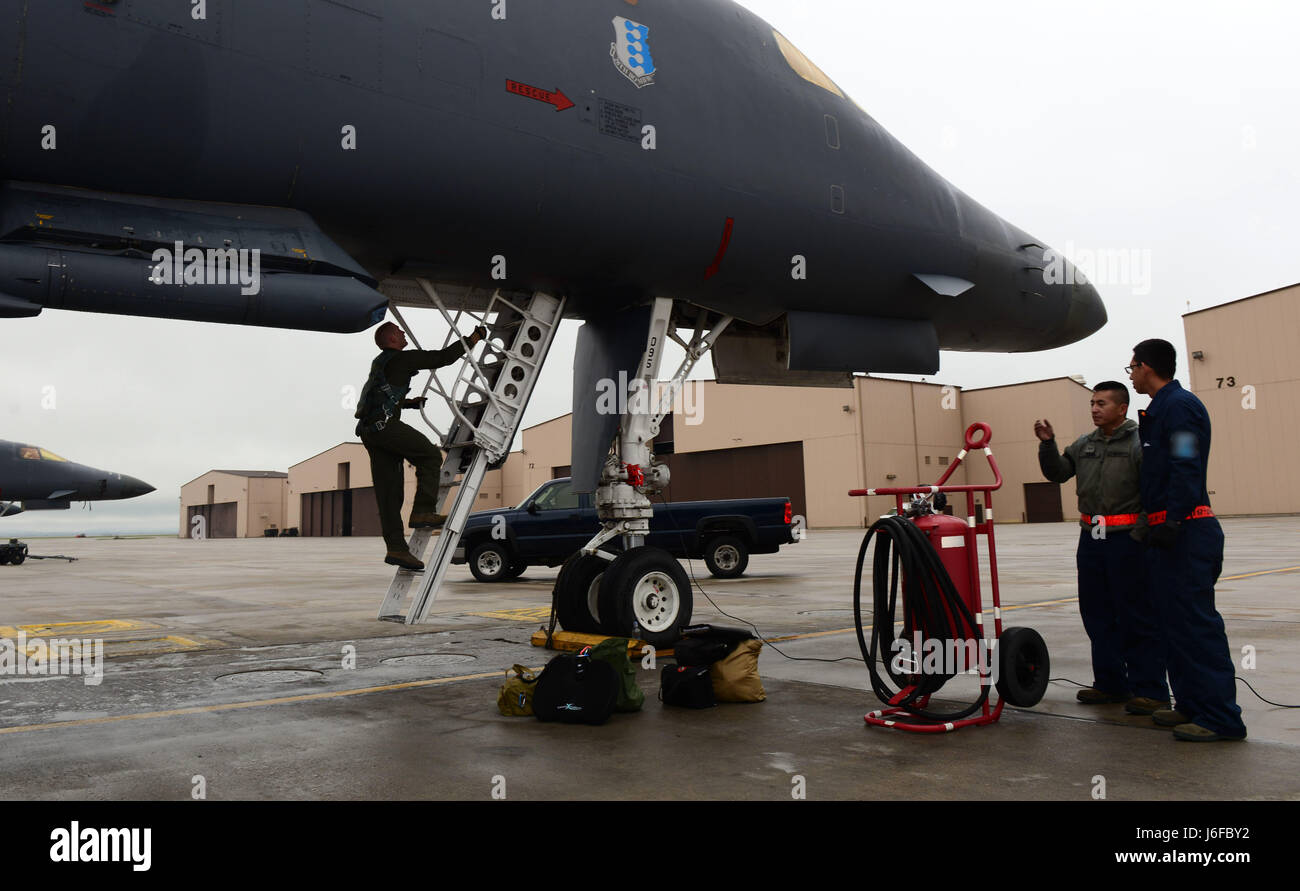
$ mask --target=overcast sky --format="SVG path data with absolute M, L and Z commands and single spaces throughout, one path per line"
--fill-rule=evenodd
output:
M 1300 282 L 1300 67 L 1295 64 L 1300 5 L 1281 2 L 949 2 L 898 4 L 843 0 L 743 0 L 815 61 L 857 103 L 944 177 L 1004 218 L 1079 261 L 1090 252 L 1138 259 L 1128 276 L 1096 281 L 1111 318 L 1104 331 L 1075 346 L 1037 354 L 945 354 L 938 380 L 969 388 L 1082 373 L 1090 383 L 1121 376 L 1134 342 L 1163 336 L 1184 352 L 1182 313 Z M 1 320 L 0 437 L 39 444 L 75 461 L 140 477 L 159 489 L 143 499 L 0 520 L 0 534 L 13 535 L 176 530 L 179 486 L 213 468 L 281 470 L 352 437 L 351 412 L 341 404 L 344 386 L 359 386 L 375 350 L 368 335 L 339 336 L 48 311 L 35 319 Z M 530 425 L 568 412 L 576 323 L 566 322 L 525 420 Z

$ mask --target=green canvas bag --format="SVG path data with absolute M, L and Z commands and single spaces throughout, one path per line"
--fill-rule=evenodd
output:
M 613 667 L 619 680 L 619 687 L 615 707 L 616 712 L 634 712 L 641 709 L 646 696 L 636 683 L 637 671 L 628 656 L 629 638 L 609 638 L 591 648 L 590 658 L 606 662 Z
M 505 716 L 534 716 L 533 697 L 538 678 L 535 673 L 522 665 L 516 664 L 506 673 L 507 679 L 500 689 L 498 700 L 499 711 Z

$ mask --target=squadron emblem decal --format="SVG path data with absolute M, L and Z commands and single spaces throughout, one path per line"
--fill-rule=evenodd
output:
M 639 89 L 654 83 L 655 67 L 648 43 L 649 27 L 629 20 L 623 17 L 614 17 L 613 22 L 615 38 L 610 51 L 615 67 Z

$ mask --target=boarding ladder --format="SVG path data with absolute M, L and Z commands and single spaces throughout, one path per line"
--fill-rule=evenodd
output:
M 445 452 L 439 483 L 437 511 L 448 516 L 441 530 L 415 529 L 408 542 L 411 553 L 427 565 L 423 574 L 398 569 L 379 611 L 379 620 L 414 624 L 426 621 L 488 471 L 500 466 L 507 457 L 531 395 L 563 315 L 564 299 L 540 293 L 505 296 L 499 291 L 493 294 L 481 316 L 464 308 L 452 313 L 429 281 L 418 279 L 417 283 L 451 327 L 444 346 L 466 337 L 457 330 L 467 320 L 489 331 L 477 359 L 468 351 L 450 387 L 445 387 L 434 372 L 423 390 L 431 405 L 442 403 L 450 409 L 452 420 L 444 433 L 422 409 L 423 418 L 437 435 Z M 418 342 L 395 306 L 391 310 L 418 349 Z M 449 510 L 442 509 L 452 488 L 457 489 Z M 432 539 L 432 552 L 424 557 Z

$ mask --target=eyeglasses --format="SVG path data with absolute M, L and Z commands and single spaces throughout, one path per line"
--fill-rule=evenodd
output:
M 1134 370 L 1142 366 L 1144 364 L 1141 362 L 1137 362 L 1132 365 L 1126 366 L 1124 369 L 1125 373 L 1131 375 Z

